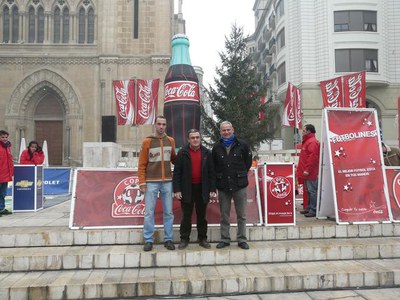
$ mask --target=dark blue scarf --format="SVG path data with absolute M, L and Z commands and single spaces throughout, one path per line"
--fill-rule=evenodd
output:
M 221 138 L 220 140 L 224 145 L 227 148 L 231 146 L 234 141 L 235 137 L 233 133 L 232 136 L 230 138 L 224 139 L 226 138 Z

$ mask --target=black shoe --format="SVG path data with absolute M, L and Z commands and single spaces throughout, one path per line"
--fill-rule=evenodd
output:
M 247 242 L 241 242 L 237 244 L 239 245 L 238 246 L 243 249 L 248 250 L 249 248 L 249 244 L 248 246 Z
M 310 212 L 306 209 L 302 210 L 301 209 L 300 214 L 306 214 Z
M 153 248 L 153 243 L 151 242 L 146 242 L 144 245 L 143 250 L 146 251 L 151 251 Z
M 227 243 L 222 241 L 218 243 L 216 247 L 217 248 L 219 249 L 224 248 L 231 245 L 229 244 L 231 243 Z
M 181 240 L 180 245 L 179 243 L 178 249 L 182 249 L 180 250 L 184 249 L 188 246 L 189 242 L 190 241 L 185 240 Z
M 306 217 L 316 217 L 316 213 L 314 212 L 309 212 L 303 215 Z
M 9 211 L 6 209 L 2 209 L 4 210 L 0 210 L 0 214 L 3 215 L 9 215 L 13 213 Z
M 169 240 L 164 243 L 164 247 L 168 249 L 169 250 L 175 250 L 175 247 L 171 240 Z
M 200 246 L 207 249 L 211 248 L 211 245 L 207 242 L 208 241 L 204 239 L 199 241 L 199 246 Z

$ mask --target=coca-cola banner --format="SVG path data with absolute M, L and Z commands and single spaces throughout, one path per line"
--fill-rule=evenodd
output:
M 117 119 L 117 125 L 130 125 L 134 124 L 135 120 L 135 107 L 134 103 L 135 99 L 135 84 L 134 80 L 114 80 L 113 83 L 113 87 L 114 95 L 116 103 Z
M 143 225 L 145 202 L 144 194 L 139 190 L 138 181 L 137 170 L 129 169 L 120 170 L 90 169 L 86 169 L 78 168 L 74 179 L 75 184 L 71 209 L 70 220 L 70 228 L 74 229 L 83 228 L 108 227 L 142 227 Z M 247 188 L 247 222 L 251 224 L 261 224 L 260 202 L 257 190 L 254 170 L 250 170 L 248 175 L 249 177 L 249 185 Z M 207 220 L 210 225 L 220 225 L 220 218 L 218 197 L 211 199 L 207 211 Z M 173 198 L 174 225 L 180 224 L 182 215 L 180 201 Z M 155 212 L 155 223 L 158 227 L 163 225 L 162 203 L 161 198 L 157 200 Z M 232 202 L 231 219 L 232 224 L 236 222 L 236 216 Z M 194 216 L 192 223 L 195 224 L 196 220 Z
M 299 129 L 303 128 L 302 127 L 302 121 L 301 94 L 299 89 L 290 83 L 288 83 L 287 91 L 284 105 L 283 110 L 282 121 L 282 125 Z
M 326 109 L 327 129 L 329 148 L 330 163 L 332 170 L 334 187 L 333 190 L 335 195 L 337 212 L 337 222 L 360 222 L 383 221 L 390 221 L 384 174 L 382 155 L 380 148 L 379 126 L 377 118 L 376 111 L 371 109 L 364 109 L 360 110 L 343 108 L 341 109 Z M 323 185 L 321 189 L 327 189 Z M 324 198 L 324 194 L 320 197 Z
M 147 80 L 137 79 L 137 109 L 135 109 L 136 115 L 134 125 L 154 124 L 157 113 L 158 107 L 158 99 L 159 83 L 159 79 Z
M 366 72 L 362 70 L 362 72 L 350 74 L 343 77 L 343 107 L 358 108 L 366 108 Z
M 387 180 L 389 197 L 390 201 L 390 205 L 392 216 L 394 221 L 396 221 L 400 222 L 400 168 L 392 167 L 385 167 Z
M 188 101 L 192 101 L 199 102 L 200 97 L 199 94 L 199 90 L 198 83 L 193 81 L 172 81 L 165 84 L 164 97 L 164 102 L 181 101 L 181 100 Z
M 295 192 L 294 167 L 293 163 L 266 163 L 264 176 L 266 183 L 264 196 L 265 206 L 265 214 L 264 216 L 266 225 L 295 225 Z
M 320 82 L 320 86 L 323 100 L 323 106 L 326 107 L 335 107 L 333 108 L 343 107 L 343 96 L 342 77 L 338 77 L 336 78 Z
M 343 76 L 320 82 L 320 86 L 323 100 L 323 107 L 332 107 L 336 108 L 340 107 L 361 108 L 366 108 L 366 73 L 367 72 L 363 71 Z

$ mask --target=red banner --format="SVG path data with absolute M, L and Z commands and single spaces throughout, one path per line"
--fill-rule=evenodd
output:
M 362 72 L 350 74 L 343 77 L 343 107 L 358 108 L 366 108 L 366 72 L 362 70 Z
M 295 224 L 295 191 L 294 168 L 293 164 L 280 164 L 266 164 L 266 199 L 265 208 L 266 206 L 265 221 L 265 225 L 272 225 Z
M 138 185 L 137 171 L 131 170 L 90 170 L 78 169 L 75 182 L 75 193 L 73 196 L 73 210 L 70 219 L 70 228 L 93 227 L 108 227 L 112 226 L 121 227 L 139 227 L 143 226 L 145 203 L 144 194 L 140 192 Z M 249 185 L 247 188 L 247 223 L 252 224 L 261 224 L 259 209 L 259 202 L 257 198 L 257 191 L 254 171 L 250 170 L 248 175 L 249 177 Z M 207 210 L 207 215 L 208 224 L 220 225 L 220 219 L 218 197 L 211 200 Z M 180 224 L 182 215 L 180 201 L 173 198 L 174 225 Z M 155 216 L 155 225 L 163 225 L 162 202 L 159 198 L 156 203 Z M 236 223 L 236 216 L 233 203 L 232 202 L 231 217 L 231 222 Z M 195 224 L 196 220 L 194 216 L 192 223 Z
M 332 107 L 336 108 L 340 107 L 361 108 L 366 108 L 366 73 L 367 72 L 363 71 L 343 76 L 320 82 L 320 87 L 322 95 L 323 103 L 323 107 Z
M 192 101 L 199 102 L 200 97 L 198 83 L 191 81 L 173 81 L 165 84 L 164 97 L 164 102 L 177 101 L 182 101 L 180 100 L 188 101 Z
M 327 113 L 329 145 L 334 177 L 334 182 L 335 186 L 334 190 L 337 206 L 338 222 L 359 222 L 382 221 L 389 221 L 389 215 L 387 201 L 384 191 L 384 176 L 379 145 L 379 130 L 376 117 L 374 111 L 354 110 L 328 110 Z
M 135 109 L 134 105 L 135 97 L 135 84 L 134 80 L 114 80 L 113 83 L 113 89 L 116 103 L 117 117 L 117 125 L 132 125 L 135 121 Z
M 290 83 L 288 84 L 285 101 L 283 110 L 282 123 L 283 126 L 293 127 L 298 129 L 302 129 L 302 118 L 301 99 L 300 90 L 296 87 Z
M 320 86 L 323 100 L 323 106 L 326 107 L 342 107 L 343 105 L 343 100 L 342 102 L 343 97 L 342 78 L 338 77 L 336 78 L 325 81 L 320 82 Z
M 390 206 L 393 218 L 393 220 L 398 221 L 400 221 L 400 168 L 394 168 L 386 167 L 385 169 L 387 178 L 388 190 L 389 194 Z
M 147 80 L 137 79 L 137 103 L 136 116 L 134 124 L 135 125 L 154 124 L 157 113 L 158 107 L 158 99 L 159 83 L 159 79 L 151 80 Z

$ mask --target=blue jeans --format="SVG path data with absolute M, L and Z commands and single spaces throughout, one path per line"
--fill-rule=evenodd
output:
M 168 241 L 173 239 L 173 222 L 174 218 L 172 208 L 172 182 L 146 182 L 145 203 L 144 228 L 144 242 L 154 242 L 154 237 L 155 225 L 154 216 L 158 192 L 160 192 L 162 201 L 163 213 L 164 235 L 164 241 Z
M 3 210 L 5 207 L 5 198 L 7 193 L 8 183 L 9 182 L 3 182 L 5 183 L 0 183 L 0 210 Z
M 305 180 L 306 187 L 308 195 L 308 202 L 309 200 L 308 207 L 307 207 L 309 212 L 316 213 L 317 197 L 318 184 L 318 180 Z

